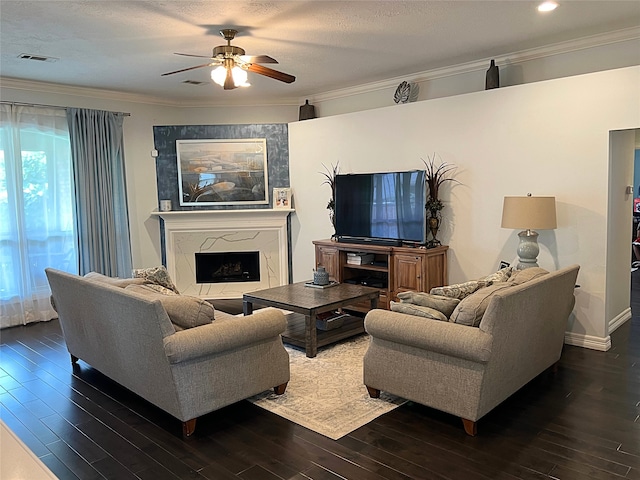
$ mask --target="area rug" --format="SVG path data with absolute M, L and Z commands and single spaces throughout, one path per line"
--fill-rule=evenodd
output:
M 382 392 L 379 399 L 370 398 L 363 383 L 363 357 L 369 343 L 369 336 L 365 334 L 327 347 L 319 348 L 316 358 L 307 358 L 303 350 L 285 345 L 290 356 L 291 378 L 284 395 L 278 396 L 271 392 L 265 392 L 249 399 L 254 404 L 298 424 L 330 438 L 336 440 L 406 402 L 404 399 Z

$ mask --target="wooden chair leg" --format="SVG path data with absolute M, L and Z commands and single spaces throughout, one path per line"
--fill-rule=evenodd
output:
M 366 386 L 368 392 L 370 397 L 373 398 L 379 398 L 380 396 L 381 391 L 378 389 L 372 387 Z
M 196 418 L 183 422 L 183 436 L 187 437 L 191 436 L 194 432 L 196 427 Z
M 477 433 L 477 422 L 473 421 L 463 418 L 462 417 L 462 421 L 464 429 L 467 434 L 471 436 L 475 436 Z
M 281 395 L 285 393 L 286 388 L 288 384 L 288 382 L 286 382 L 282 384 L 275 387 L 274 388 L 274 393 L 277 395 Z

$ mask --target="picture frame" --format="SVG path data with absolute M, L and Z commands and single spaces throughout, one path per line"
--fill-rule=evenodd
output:
M 279 187 L 273 189 L 273 209 L 290 209 L 292 196 L 291 188 L 285 187 Z
M 214 139 L 176 140 L 176 150 L 180 206 L 191 206 L 269 204 L 266 138 L 250 138 L 248 139 Z

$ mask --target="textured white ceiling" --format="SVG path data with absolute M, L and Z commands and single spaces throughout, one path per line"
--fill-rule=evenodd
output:
M 294 101 L 306 96 L 476 60 L 492 58 L 522 50 L 640 25 L 640 1 L 564 1 L 554 13 L 541 14 L 536 11 L 537 2 L 515 0 L 505 1 L 175 1 L 43 0 L 19 1 L 0 0 L 0 76 L 142 94 L 190 104 L 222 100 L 234 103 L 248 103 L 267 98 L 271 101 Z M 232 44 L 243 48 L 251 55 L 267 54 L 280 62 L 270 67 L 297 76 L 296 82 L 290 85 L 250 73 L 251 88 L 226 91 L 210 82 L 210 67 L 164 77 L 162 73 L 205 63 L 204 59 L 176 56 L 174 52 L 210 56 L 212 48 L 225 43 L 218 33 L 221 28 L 235 28 L 240 32 Z M 22 52 L 58 58 L 57 62 L 38 62 L 18 59 Z M 185 80 L 208 82 L 198 86 L 183 84 Z

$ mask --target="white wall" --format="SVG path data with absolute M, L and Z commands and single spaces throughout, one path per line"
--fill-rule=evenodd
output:
M 442 196 L 446 205 L 440 239 L 451 247 L 449 257 L 449 281 L 454 283 L 484 275 L 496 269 L 500 260 L 514 260 L 518 241 L 517 232 L 500 228 L 502 200 L 505 195 L 555 195 L 557 202 L 558 230 L 540 232 L 540 265 L 550 270 L 578 262 L 581 266 L 575 313 L 569 329 L 577 338 L 592 337 L 604 348 L 608 341 L 605 294 L 609 151 L 609 131 L 640 127 L 640 66 L 480 92 L 294 123 L 290 124 L 290 174 L 296 212 L 292 219 L 293 279 L 298 281 L 309 279 L 313 265 L 313 239 L 329 238 L 332 232 L 325 207 L 330 193 L 320 174 L 324 165 L 340 163 L 341 172 L 389 171 L 422 168 L 421 158 L 435 153 L 444 161 L 458 166 L 456 177 L 462 185 L 445 187 Z

